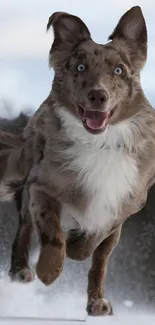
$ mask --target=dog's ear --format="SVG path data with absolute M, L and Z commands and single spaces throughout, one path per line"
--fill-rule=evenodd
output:
M 144 64 L 146 60 L 147 56 L 147 32 L 145 20 L 141 9 L 139 6 L 134 6 L 136 7 L 133 7 L 122 16 L 120 20 L 113 33 L 110 35 L 109 40 L 112 40 L 121 39 L 127 43 L 131 57 L 131 61 L 136 64 L 139 59 L 139 68 L 141 68 Z M 136 62 L 133 62 L 135 58 Z
M 53 54 L 55 58 L 61 51 L 61 55 L 65 58 L 65 56 L 71 52 L 73 48 L 77 46 L 80 42 L 91 38 L 90 32 L 89 31 L 87 27 L 81 19 L 76 16 L 63 12 L 56 12 L 51 16 L 50 17 L 47 25 L 47 29 L 48 31 L 51 26 L 53 27 L 54 35 L 54 39 L 50 52 L 50 58 L 52 61 L 52 56 Z

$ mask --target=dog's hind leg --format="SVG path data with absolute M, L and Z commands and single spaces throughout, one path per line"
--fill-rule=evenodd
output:
M 33 224 L 32 224 L 28 209 L 28 199 L 25 195 L 27 195 L 26 190 L 24 190 L 23 193 L 25 197 L 23 197 L 24 201 L 25 200 L 23 210 L 22 207 L 22 191 L 20 191 L 16 192 L 15 199 L 16 204 L 18 213 L 19 215 L 19 221 L 17 233 L 14 241 L 12 247 L 11 263 L 11 267 L 9 273 L 12 279 L 15 280 L 23 282 L 30 282 L 34 279 L 34 275 L 33 271 L 29 268 L 28 262 L 29 256 L 29 252 L 31 241 L 31 237 L 33 229 Z
M 68 236 L 66 243 L 66 248 L 67 256 L 72 259 L 75 260 L 82 261 L 86 259 L 90 256 L 92 255 L 96 248 L 103 240 L 103 235 L 102 233 L 98 234 L 94 233 L 90 235 L 89 235 L 84 232 L 81 233 L 78 229 L 73 230 L 69 231 Z
M 104 284 L 106 276 L 106 272 L 109 259 L 110 256 L 114 249 L 117 245 L 119 241 L 121 233 L 121 230 L 122 226 L 119 226 L 116 230 L 99 245 L 94 252 L 92 260 L 92 264 L 91 268 L 89 272 L 88 281 L 88 301 L 87 308 L 88 314 L 93 316 L 112 315 L 113 313 L 111 304 L 106 300 L 104 298 Z

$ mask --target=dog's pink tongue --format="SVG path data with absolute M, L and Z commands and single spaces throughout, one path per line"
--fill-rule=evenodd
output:
M 104 112 L 94 111 L 85 111 L 85 117 L 86 123 L 89 128 L 94 129 L 94 130 L 103 128 L 105 126 L 108 119 L 108 114 Z
M 86 119 L 87 126 L 90 128 L 95 130 L 96 129 L 100 129 L 104 127 L 107 121 L 107 119 L 101 120 L 96 120 Z

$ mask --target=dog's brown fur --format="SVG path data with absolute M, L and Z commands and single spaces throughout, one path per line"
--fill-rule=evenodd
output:
M 30 242 L 30 231 L 34 222 L 38 228 L 41 244 L 41 251 L 37 267 L 37 273 L 40 279 L 46 284 L 51 284 L 61 272 L 65 254 L 74 259 L 82 260 L 93 254 L 93 263 L 89 274 L 88 295 L 88 312 L 93 315 L 112 314 L 112 307 L 104 298 L 104 282 L 108 260 L 111 253 L 119 240 L 122 223 L 132 214 L 140 210 L 145 203 L 149 187 L 154 183 L 155 173 L 155 112 L 145 97 L 140 82 L 140 72 L 145 63 L 147 54 L 147 35 L 145 22 L 140 7 L 134 7 L 123 16 L 110 38 L 110 42 L 103 46 L 94 42 L 86 25 L 77 17 L 64 13 L 56 13 L 49 18 L 48 28 L 53 25 L 54 33 L 54 40 L 50 53 L 50 65 L 54 68 L 55 74 L 52 90 L 50 94 L 30 121 L 24 132 L 22 144 L 18 151 L 19 174 L 17 167 L 17 161 L 14 149 L 7 153 L 7 161 L 4 176 L 0 175 L 2 182 L 8 189 L 10 180 L 27 179 L 23 193 L 22 216 L 22 222 L 19 227 L 13 250 L 11 272 L 14 276 L 21 274 L 23 278 L 29 279 L 28 256 L 28 249 Z M 109 154 L 120 155 L 126 157 L 136 164 L 136 182 L 131 183 L 131 188 L 128 193 L 117 207 L 118 218 L 110 219 L 102 229 L 90 229 L 88 225 L 70 232 L 66 242 L 61 225 L 61 211 L 64 204 L 74 207 L 84 217 L 96 194 L 92 192 L 91 187 L 86 186 L 86 178 L 82 166 L 78 167 L 78 155 L 73 150 L 74 146 L 80 153 L 80 157 L 88 150 L 94 159 L 94 149 L 96 155 L 100 152 L 105 153 L 105 159 Z M 108 130 L 115 130 L 120 122 L 130 123 L 130 132 L 126 135 L 116 133 L 118 141 L 110 142 L 102 134 L 106 127 L 98 129 L 89 129 L 86 119 L 83 123 L 80 116 L 81 108 L 86 110 L 87 118 L 92 118 L 92 111 L 94 111 L 94 119 L 98 119 L 102 111 L 108 113 Z M 77 66 L 82 63 L 86 69 L 82 73 L 77 70 Z M 114 73 L 117 66 L 123 71 L 120 77 Z M 111 216 L 116 214 L 114 206 L 109 205 Z M 5 153 L 1 152 L 0 164 Z M 16 171 L 13 176 L 12 170 Z M 94 209 L 94 220 L 96 218 Z

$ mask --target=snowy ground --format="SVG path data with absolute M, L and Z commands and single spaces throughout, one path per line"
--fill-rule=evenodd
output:
M 82 263 L 78 262 L 77 263 L 67 260 L 62 274 L 52 287 L 47 288 L 37 280 L 32 284 L 24 285 L 16 283 L 11 283 L 7 275 L 10 261 L 10 255 L 11 243 L 14 237 L 17 224 L 17 217 L 15 208 L 12 204 L 4 204 L 0 206 L 0 254 L 1 258 L 0 265 L 1 276 L 0 283 L 0 317 L 21 317 L 66 319 L 85 320 L 86 316 L 85 308 L 86 302 L 87 273 L 90 265 L 90 260 Z M 131 218 L 125 225 L 122 238 L 120 244 L 113 255 L 110 262 L 107 279 L 106 288 L 106 298 L 110 300 L 113 304 L 116 317 L 106 318 L 106 322 L 114 322 L 117 324 L 122 317 L 140 315 L 144 321 L 145 314 L 149 317 L 154 314 L 155 318 L 155 265 L 154 261 L 155 247 L 155 235 L 154 231 L 155 227 L 154 208 L 153 199 L 154 201 L 155 187 L 150 194 L 150 198 L 146 207 L 139 215 Z M 34 257 L 31 262 L 34 268 Z M 101 318 L 96 322 L 100 324 Z M 21 324 L 15 320 L 16 324 Z M 10 324 L 13 325 L 13 319 Z M 92 321 L 94 325 L 94 317 Z M 1 321 L 4 325 L 4 320 Z M 151 325 L 151 318 L 149 322 Z
M 113 317 L 107 317 L 103 319 L 104 318 L 88 318 L 85 322 L 75 321 L 57 321 L 55 320 L 51 321 L 43 320 L 39 321 L 38 319 L 36 320 L 29 319 L 29 320 L 16 319 L 12 320 L 0 320 L 0 324 L 7 325 L 46 325 L 50 324 L 55 325 L 81 325 L 86 323 L 88 325 L 99 325 L 105 323 L 103 324 L 110 325 L 130 325 L 132 321 L 132 325 L 136 325 L 139 324 L 144 325 L 148 324 L 150 325 L 154 325 L 155 320 L 155 316 L 133 316 L 131 317 L 121 316 Z

